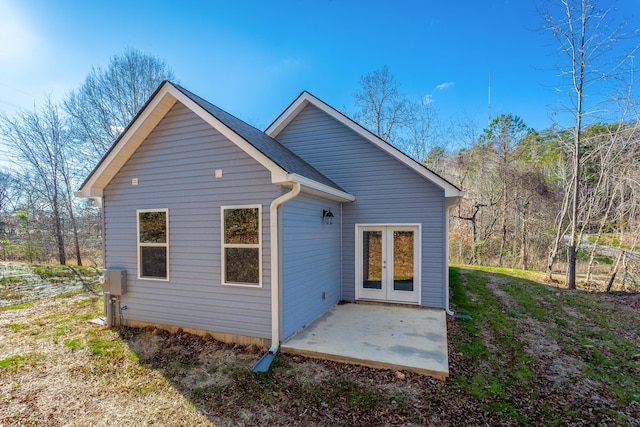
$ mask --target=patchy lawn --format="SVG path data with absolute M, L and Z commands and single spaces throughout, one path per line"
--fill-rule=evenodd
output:
M 445 426 L 472 425 L 640 425 L 640 316 L 638 295 L 609 295 L 563 290 L 536 282 L 529 272 L 471 268 L 452 268 L 452 308 L 473 318 L 469 321 L 448 319 L 451 378 L 445 383 L 411 373 L 374 369 L 284 355 L 277 358 L 270 373 L 255 374 L 249 369 L 261 354 L 257 348 L 228 345 L 181 332 L 172 334 L 155 328 L 108 330 L 87 321 L 101 314 L 102 300 L 88 293 L 70 294 L 0 308 L 0 426 L 49 425 L 81 426 L 148 425 L 187 426 L 210 425 L 422 425 Z

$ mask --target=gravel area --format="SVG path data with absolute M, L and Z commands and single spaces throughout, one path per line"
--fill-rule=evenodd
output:
M 22 303 L 62 294 L 81 290 L 86 286 L 91 287 L 95 286 L 98 269 L 94 277 L 80 277 L 70 280 L 49 280 L 44 278 L 37 274 L 29 264 L 14 262 L 0 262 L 0 307 L 10 305 Z M 66 267 L 71 275 L 76 275 L 72 267 Z

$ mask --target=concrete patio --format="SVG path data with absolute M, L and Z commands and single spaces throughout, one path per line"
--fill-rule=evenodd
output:
M 326 313 L 296 333 L 282 344 L 281 351 L 287 353 L 387 369 L 407 370 L 435 377 L 444 380 L 449 375 L 446 326 L 446 315 L 444 310 L 394 305 L 361 303 L 352 303 L 335 306 Z

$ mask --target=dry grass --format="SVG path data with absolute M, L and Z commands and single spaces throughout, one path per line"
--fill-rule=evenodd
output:
M 208 419 L 195 409 L 192 403 L 177 391 L 160 372 L 140 364 L 137 355 L 127 347 L 116 332 L 88 323 L 88 319 L 98 317 L 102 308 L 101 300 L 81 295 L 71 297 L 44 299 L 24 308 L 4 310 L 0 318 L 0 426 L 59 425 L 71 426 L 158 425 L 213 425 Z
M 102 302 L 86 293 L 49 298 L 0 309 L 0 426 L 166 426 L 335 425 L 346 426 L 373 425 L 617 425 L 640 426 L 640 338 L 637 327 L 640 321 L 640 295 L 605 295 L 578 291 L 572 292 L 541 284 L 531 271 L 480 269 L 453 269 L 452 282 L 453 309 L 472 314 L 472 321 L 448 320 L 451 379 L 445 383 L 411 373 L 380 370 L 284 355 L 275 359 L 272 371 L 258 375 L 249 370 L 260 354 L 256 348 L 228 345 L 182 332 L 170 333 L 164 330 L 124 328 L 115 332 L 87 322 L 101 314 Z

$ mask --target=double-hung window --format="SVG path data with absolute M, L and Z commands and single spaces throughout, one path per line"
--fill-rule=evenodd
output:
M 137 210 L 137 217 L 138 257 L 138 276 L 142 279 L 169 280 L 169 274 L 168 268 L 169 264 L 169 214 L 168 209 L 156 209 L 152 210 Z
M 244 206 L 221 206 L 222 226 L 222 284 L 248 286 L 261 286 L 262 269 L 261 264 L 261 205 L 248 205 Z

